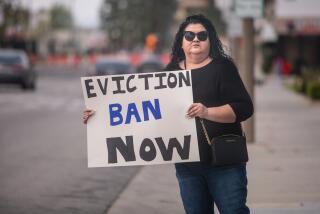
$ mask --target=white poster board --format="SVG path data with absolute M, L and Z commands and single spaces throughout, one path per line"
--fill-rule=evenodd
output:
M 136 74 L 115 75 L 88 77 L 82 77 L 81 81 L 86 107 L 96 111 L 94 115 L 88 120 L 87 129 L 88 167 L 103 167 L 137 165 L 145 165 L 169 163 L 199 161 L 199 153 L 195 120 L 186 118 L 186 112 L 188 108 L 193 102 L 191 71 L 174 71 L 172 72 L 163 72 Z

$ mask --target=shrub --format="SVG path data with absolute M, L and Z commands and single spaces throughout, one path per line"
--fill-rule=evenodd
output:
M 320 99 L 320 82 L 319 80 L 317 81 L 308 81 L 306 87 L 306 94 L 313 99 Z
M 297 92 L 302 93 L 304 92 L 303 85 L 303 80 L 301 78 L 297 77 L 296 77 L 292 83 L 291 85 L 290 83 L 290 87 L 293 91 Z

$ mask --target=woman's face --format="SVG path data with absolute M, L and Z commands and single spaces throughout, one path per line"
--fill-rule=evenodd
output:
M 185 29 L 182 44 L 182 49 L 183 49 L 186 56 L 191 54 L 209 56 L 210 46 L 209 36 L 208 33 L 205 28 L 202 24 L 189 24 Z M 200 35 L 194 36 L 194 32 L 195 34 L 200 33 Z M 188 35 L 186 37 L 186 31 Z M 205 36 L 207 38 L 204 40 Z M 192 40 L 193 41 L 189 41 L 187 40 Z M 203 35 L 206 34 L 207 36 Z

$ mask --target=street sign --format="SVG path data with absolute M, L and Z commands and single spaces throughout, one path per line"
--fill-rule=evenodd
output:
M 238 16 L 242 18 L 257 18 L 262 16 L 263 2 L 262 0 L 235 0 L 235 11 L 237 15 Z

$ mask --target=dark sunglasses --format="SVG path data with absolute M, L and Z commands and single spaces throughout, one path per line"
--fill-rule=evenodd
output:
M 195 33 L 191 31 L 185 31 L 184 34 L 184 38 L 188 41 L 193 41 L 196 36 L 197 36 L 198 40 L 201 41 L 206 41 L 208 37 L 208 35 L 207 31 L 203 31 L 196 33 Z

